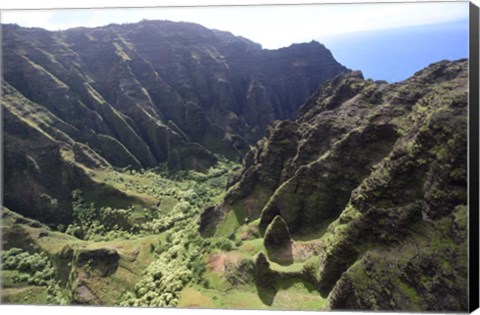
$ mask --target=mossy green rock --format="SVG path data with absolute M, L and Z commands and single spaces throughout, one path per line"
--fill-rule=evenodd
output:
M 292 257 L 292 242 L 288 228 L 285 222 L 281 216 L 277 215 L 268 227 L 265 233 L 264 240 L 264 245 L 270 259 L 275 262 L 282 264 L 290 264 L 293 262 Z
M 465 289 L 467 285 L 467 258 L 466 225 L 454 223 L 457 216 L 466 209 L 463 205 L 454 210 L 453 214 L 438 221 L 431 223 L 422 222 L 411 226 L 412 233 L 404 239 L 402 243 L 392 248 L 377 248 L 369 251 L 346 271 L 340 278 L 330 294 L 330 306 L 335 309 L 392 310 L 420 311 L 424 310 L 441 311 L 466 310 L 468 306 L 468 299 Z
M 277 280 L 279 279 L 279 275 L 270 268 L 270 263 L 264 253 L 260 252 L 257 256 L 255 260 L 255 279 L 257 287 L 259 287 L 268 291 L 273 290 L 271 291 L 276 291 L 275 286 Z
M 291 241 L 289 232 L 285 222 L 282 217 L 277 215 L 274 219 L 270 224 L 265 233 L 264 240 L 264 244 L 267 249 L 281 248 L 290 245 Z
M 318 249 L 312 254 L 318 263 L 308 268 L 310 276 L 321 296 L 328 297 L 331 309 L 357 309 L 423 311 L 466 311 L 468 301 L 466 239 L 464 215 L 467 202 L 467 96 L 468 76 L 466 60 L 438 62 L 418 72 L 407 80 L 393 84 L 363 79 L 360 72 L 343 74 L 325 84 L 301 107 L 295 122 L 273 123 L 269 128 L 270 132 L 245 156 L 243 173 L 233 179 L 223 205 L 218 208 L 227 209 L 232 203 L 237 214 L 243 210 L 260 214 L 259 230 L 263 233 L 267 251 L 272 240 L 271 226 L 280 216 L 284 222 L 283 237 L 318 239 Z M 269 187 L 259 203 L 250 202 L 260 186 Z M 299 259 L 298 247 L 292 250 L 292 260 Z M 266 258 L 260 261 L 265 270 L 268 262 Z M 275 136 L 290 134 L 289 139 Z M 268 253 L 272 263 L 276 258 Z

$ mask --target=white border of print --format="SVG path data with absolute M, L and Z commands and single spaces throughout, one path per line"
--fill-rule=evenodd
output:
M 380 1 L 368 0 L 262 0 L 183 0 L 118 0 L 114 1 L 104 0 L 72 0 L 66 1 L 44 0 L 40 1 L 30 0 L 17 0 L 13 1 L 3 1 L 0 4 L 0 10 L 19 9 L 42 9 L 65 8 L 102 8 L 127 7 L 183 6 L 206 5 L 245 5 L 249 4 L 253 5 L 264 4 L 301 4 L 324 3 L 355 3 L 378 2 L 432 2 L 427 0 L 384 0 Z M 264 311 L 253 310 L 251 311 L 241 310 L 181 309 L 137 308 L 115 307 L 93 307 L 71 306 L 34 306 L 12 305 L 0 305 L 0 313 L 5 314 L 67 315 L 85 315 L 85 312 L 95 315 L 99 314 L 106 315 L 158 315 L 159 311 L 163 315 L 183 315 L 195 313 L 193 315 L 234 315 L 238 314 L 257 315 L 265 314 L 272 315 L 286 315 L 285 311 Z M 407 313 L 353 312 L 340 312 L 335 311 L 335 315 L 368 314 L 382 315 L 393 314 L 405 314 Z M 288 311 L 288 315 L 312 314 L 312 312 Z M 480 0 L 471 0 L 478 6 L 480 6 Z M 471 314 L 480 315 L 480 309 Z M 448 0 L 435 0 L 437 1 L 452 2 Z

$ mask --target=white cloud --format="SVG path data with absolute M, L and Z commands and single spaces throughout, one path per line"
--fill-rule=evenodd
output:
M 2 23 L 16 23 L 20 25 L 29 27 L 36 26 L 52 30 L 62 29 L 79 26 L 99 26 L 113 23 L 136 22 L 144 18 L 149 19 L 166 19 L 176 21 L 188 21 L 198 23 L 210 28 L 229 31 L 236 35 L 240 35 L 262 44 L 266 48 L 276 48 L 289 45 L 294 42 L 300 42 L 334 36 L 336 34 L 422 25 L 447 22 L 468 17 L 468 2 L 440 2 L 422 3 L 413 3 L 330 4 L 316 5 L 275 6 L 205 7 L 175 8 L 171 7 L 142 9 L 107 9 L 71 10 L 4 11 L 2 15 Z

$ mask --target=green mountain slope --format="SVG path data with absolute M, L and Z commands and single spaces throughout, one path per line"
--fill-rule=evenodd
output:
M 306 278 L 329 302 L 330 308 L 400 310 L 467 310 L 466 206 L 467 202 L 467 94 L 468 79 L 466 59 L 454 62 L 439 62 L 417 73 L 406 81 L 395 84 L 365 80 L 358 71 L 342 75 L 322 86 L 300 109 L 297 119 L 292 122 L 274 122 L 268 129 L 266 135 L 245 158 L 243 170 L 231 183 L 223 204 L 203 212 L 200 227 L 203 235 L 221 235 L 243 230 L 248 221 L 258 228 L 264 239 L 266 255 L 255 263 L 265 271 L 257 277 L 272 276 L 274 282 L 285 277 L 271 266 L 274 262 L 291 267 L 302 262 L 298 276 L 308 274 Z M 279 251 L 277 244 L 287 244 Z M 293 241 L 284 241 L 288 234 Z

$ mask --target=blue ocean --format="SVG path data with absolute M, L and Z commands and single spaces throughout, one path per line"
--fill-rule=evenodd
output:
M 408 78 L 416 72 L 432 63 L 442 60 L 454 60 L 468 57 L 468 33 L 469 25 L 468 20 L 462 20 L 453 23 L 422 26 L 366 32 L 351 33 L 318 40 L 324 44 L 333 54 L 338 61 L 353 70 L 361 70 L 366 78 L 371 78 L 377 80 L 385 80 L 389 82 L 397 82 Z

